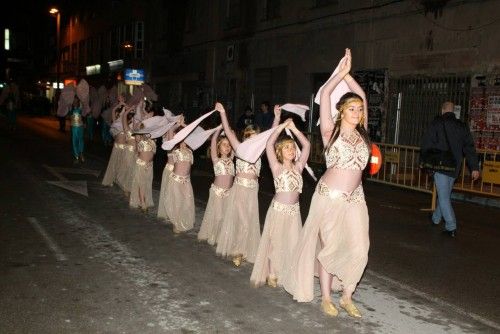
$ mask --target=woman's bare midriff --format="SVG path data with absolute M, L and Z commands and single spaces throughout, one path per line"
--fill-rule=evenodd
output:
M 218 175 L 220 176 L 216 176 L 213 183 L 218 187 L 225 189 L 228 189 L 232 187 L 234 177 L 231 175 Z
M 254 174 L 250 173 L 237 173 L 236 176 L 241 178 L 250 179 L 254 179 L 252 180 L 258 179 L 258 176 Z
M 299 200 L 299 195 L 300 195 L 297 191 L 294 191 L 290 192 L 280 192 L 275 194 L 274 199 L 276 201 L 283 204 L 294 204 L 298 202 Z
M 361 182 L 362 176 L 362 170 L 337 169 L 333 168 L 328 168 L 325 172 L 321 179 L 328 187 L 331 190 L 338 190 L 347 193 L 351 193 L 358 187 Z
M 183 176 L 190 176 L 191 164 L 189 161 L 181 161 L 174 164 L 174 171 L 173 171 L 176 175 Z
M 149 162 L 153 160 L 154 154 L 155 153 L 148 151 L 150 152 L 138 152 L 138 158 L 146 162 Z
M 115 138 L 115 142 L 118 144 L 125 144 L 126 142 L 126 138 L 125 134 L 121 133 L 119 134 L 117 134 Z

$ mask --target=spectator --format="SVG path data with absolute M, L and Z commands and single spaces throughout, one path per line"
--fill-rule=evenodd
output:
M 443 218 L 445 222 L 445 229 L 443 233 L 451 237 L 455 237 L 457 228 L 456 218 L 451 203 L 451 195 L 454 183 L 459 174 L 462 161 L 465 154 L 468 166 L 471 171 L 472 180 L 477 180 L 479 177 L 479 168 L 473 140 L 470 131 L 464 123 L 456 119 L 454 112 L 453 114 L 454 106 L 453 102 L 445 102 L 442 106 L 441 114 L 434 119 L 427 130 L 422 139 L 421 150 L 421 160 L 425 160 L 428 152 L 435 150 L 444 152 L 451 151 L 455 162 L 455 168 L 451 167 L 449 171 L 434 171 L 433 175 L 438 197 L 437 206 L 431 217 L 432 225 L 437 226 Z
M 244 112 L 240 117 L 237 122 L 237 128 L 238 132 L 242 132 L 247 126 L 256 124 L 255 123 L 255 119 L 253 111 L 250 106 L 246 106 Z
M 273 113 L 269 112 L 270 104 L 269 102 L 265 101 L 261 103 L 260 107 L 260 111 L 255 117 L 255 121 L 256 125 L 260 128 L 260 131 L 264 131 L 270 129 L 272 125 L 274 118 L 274 117 Z

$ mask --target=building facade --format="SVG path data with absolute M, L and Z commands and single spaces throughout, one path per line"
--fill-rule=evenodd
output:
M 497 32 L 500 25 L 497 15 L 500 9 L 500 1 L 394 1 L 290 0 L 286 1 L 272 0 L 243 1 L 239 0 L 189 0 L 183 5 L 166 8 L 165 18 L 183 18 L 183 22 L 168 23 L 163 27 L 166 38 L 156 41 L 153 49 L 152 80 L 163 102 L 172 106 L 179 105 L 189 112 L 210 107 L 215 100 L 221 100 L 228 106 L 234 120 L 248 104 L 256 108 L 261 101 L 276 103 L 292 102 L 310 104 L 311 97 L 336 66 L 347 46 L 353 51 L 353 71 L 368 91 L 370 98 L 370 134 L 374 140 L 415 145 L 430 119 L 439 112 L 440 103 L 449 99 L 457 103 L 457 111 L 464 120 L 468 118 L 470 91 L 473 86 L 498 84 L 500 57 L 500 36 Z

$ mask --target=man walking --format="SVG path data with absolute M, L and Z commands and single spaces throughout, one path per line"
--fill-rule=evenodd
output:
M 472 179 L 476 181 L 479 177 L 479 172 L 478 159 L 476 154 L 473 140 L 470 132 L 467 126 L 461 121 L 456 119 L 454 112 L 454 104 L 448 101 L 442 104 L 442 114 L 434 119 L 427 130 L 422 139 L 421 148 L 421 153 L 431 150 L 451 151 L 456 163 L 456 168 L 452 171 L 436 171 L 433 175 L 437 193 L 437 203 L 436 208 L 432 215 L 432 225 L 437 226 L 443 218 L 445 222 L 445 229 L 443 233 L 451 237 L 456 237 L 457 226 L 455 214 L 451 204 L 451 195 L 454 183 L 459 174 L 463 158 L 465 156 L 467 164 L 471 172 Z

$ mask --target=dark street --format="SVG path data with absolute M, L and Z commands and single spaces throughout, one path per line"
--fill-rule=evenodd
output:
M 12 134 L 3 129 L 0 136 L 1 162 L 0 284 L 1 288 L 0 328 L 2 333 L 161 333 L 166 332 L 199 333 L 203 332 L 364 333 L 494 333 L 500 330 L 499 302 L 500 289 L 496 282 L 500 273 L 499 210 L 462 202 L 454 202 L 459 224 L 459 234 L 454 240 L 441 235 L 440 227 L 430 227 L 426 212 L 419 210 L 429 206 L 430 197 L 426 194 L 365 182 L 370 219 L 371 244 L 368 267 L 354 296 L 364 316 L 356 321 L 342 313 L 335 319 L 324 317 L 319 308 L 319 284 L 314 303 L 297 304 L 283 289 L 251 288 L 249 282 L 252 267 L 248 263 L 236 269 L 229 261 L 216 257 L 214 249 L 196 238 L 212 178 L 211 164 L 198 157 L 192 174 L 197 206 L 196 228 L 186 235 L 174 236 L 171 227 L 156 218 L 156 209 L 145 214 L 131 209 L 119 188 L 105 188 L 100 183 L 109 153 L 99 142 L 87 144 L 88 152 L 85 164 L 72 165 L 69 134 L 58 133 L 56 119 L 20 117 L 18 130 Z M 271 199 L 274 186 L 266 171 L 260 181 L 260 209 L 263 216 Z M 304 221 L 314 185 L 307 176 L 301 200 Z M 160 174 L 156 169 L 154 191 L 157 202 Z M 63 189 L 49 181 L 77 190 Z M 89 196 L 82 195 L 86 188 Z

